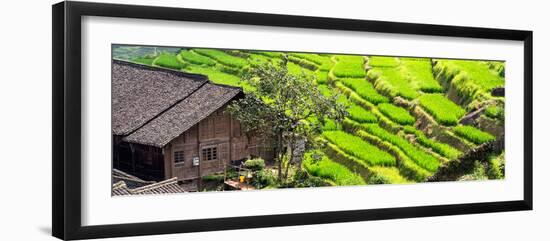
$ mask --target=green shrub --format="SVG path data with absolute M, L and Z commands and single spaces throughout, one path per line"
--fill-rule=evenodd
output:
M 438 123 L 449 126 L 452 125 L 456 125 L 460 119 L 466 112 L 463 108 L 451 101 L 441 94 L 426 94 L 419 97 L 419 103 L 429 114 L 433 116 Z
M 164 53 L 160 55 L 159 55 L 157 59 L 154 62 L 155 65 L 167 68 L 179 70 L 183 68 L 184 66 L 177 58 L 175 54 Z
M 202 55 L 200 55 L 188 50 L 184 50 L 186 51 L 181 51 L 179 54 L 180 57 L 187 62 L 194 64 L 201 65 L 213 66 L 216 65 L 216 62 L 210 58 Z
M 504 120 L 504 108 L 500 106 L 490 106 L 485 109 L 484 114 L 489 117 L 492 118 L 500 120 Z
M 339 80 L 347 87 L 351 89 L 356 92 L 359 96 L 368 101 L 372 103 L 377 104 L 385 102 L 388 102 L 388 98 L 378 93 L 370 82 L 363 78 L 344 78 Z
M 377 165 L 394 166 L 396 162 L 395 158 L 389 154 L 368 143 L 364 141 L 359 137 L 352 135 L 342 131 L 326 131 L 322 134 L 328 141 L 334 144 L 348 154 L 357 158 L 363 160 L 372 165 Z
M 277 178 L 274 173 L 270 170 L 265 169 L 259 171 L 255 173 L 250 183 L 252 185 L 259 189 L 267 187 L 272 187 L 277 185 Z
M 489 158 L 487 171 L 487 175 L 489 179 L 503 179 L 504 177 L 504 153 L 503 153 L 499 155 L 491 155 Z
M 317 156 L 313 153 L 310 152 L 305 154 L 302 164 L 305 170 L 311 175 L 319 177 L 328 179 L 340 186 L 345 185 L 362 185 L 366 184 L 363 178 L 350 170 L 344 166 L 338 163 L 333 161 L 325 155 L 321 154 Z
M 396 146 L 400 149 L 417 164 L 421 167 L 431 172 L 435 172 L 439 166 L 439 160 L 433 156 L 416 147 L 402 137 L 391 133 L 376 124 L 366 124 L 362 125 L 364 130 L 369 133 L 382 139 Z
M 224 175 L 220 174 L 214 174 L 210 175 L 207 175 L 202 177 L 202 180 L 205 181 L 219 182 L 223 182 L 224 180 Z
M 482 144 L 491 141 L 495 140 L 494 136 L 486 132 L 480 130 L 472 126 L 464 125 L 461 125 L 454 127 L 454 133 L 476 144 Z
M 378 109 L 385 115 L 395 122 L 402 125 L 410 125 L 415 123 L 415 118 L 405 109 L 401 107 L 399 107 L 389 103 L 382 103 L 378 105 Z
M 405 132 L 410 134 L 414 134 L 416 137 L 418 142 L 422 145 L 428 148 L 430 148 L 435 152 L 449 159 L 455 159 L 459 157 L 459 156 L 463 154 L 458 150 L 451 146 L 431 139 L 426 136 L 425 136 L 423 132 L 411 126 L 405 126 L 404 129 Z
M 394 57 L 384 56 L 370 56 L 368 61 L 368 65 L 372 67 L 395 67 L 399 66 L 399 62 L 398 58 Z
M 333 72 L 335 76 L 343 78 L 365 78 L 364 59 L 362 56 L 344 55 L 338 55 L 338 61 L 333 68 Z
M 233 56 L 233 55 L 228 54 L 221 50 L 211 49 L 193 49 L 193 51 L 201 55 L 209 57 L 215 60 L 219 63 L 230 67 L 237 68 L 243 68 L 248 65 L 248 61 L 242 58 Z
M 244 164 L 245 168 L 251 169 L 253 171 L 259 171 L 265 168 L 265 161 L 261 158 L 256 158 L 254 159 L 250 159 L 245 161 Z

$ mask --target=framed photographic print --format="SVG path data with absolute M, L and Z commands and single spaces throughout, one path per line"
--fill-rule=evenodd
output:
M 79 239 L 328 223 L 523 210 L 532 210 L 532 31 L 526 31 L 299 16 L 67 1 L 53 5 L 53 235 L 62 239 Z

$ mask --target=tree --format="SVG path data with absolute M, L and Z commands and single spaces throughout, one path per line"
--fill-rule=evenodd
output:
M 299 77 L 288 72 L 286 58 L 278 66 L 270 63 L 250 69 L 243 79 L 256 90 L 229 105 L 228 110 L 241 124 L 245 132 L 258 134 L 264 137 L 267 143 L 271 143 L 275 153 L 275 159 L 278 169 L 278 178 L 280 182 L 288 177 L 288 169 L 292 163 L 292 156 L 299 142 L 307 149 L 316 148 L 318 144 L 315 140 L 319 135 L 326 120 L 331 119 L 340 123 L 347 114 L 344 106 L 337 102 L 338 95 L 325 96 L 318 89 L 314 82 L 314 77 L 307 76 L 303 72 Z M 300 163 L 295 163 L 299 169 Z M 285 170 L 283 175 L 283 167 Z

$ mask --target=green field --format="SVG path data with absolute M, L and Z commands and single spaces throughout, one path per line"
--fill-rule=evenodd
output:
M 491 89 L 504 86 L 505 62 L 358 55 L 330 54 L 189 48 L 172 48 L 167 51 L 146 47 L 121 46 L 113 51 L 114 58 L 132 61 L 136 63 L 205 75 L 214 83 L 242 87 L 247 94 L 257 91 L 244 80 L 249 70 L 264 65 L 285 63 L 289 73 L 312 81 L 324 96 L 338 95 L 338 102 L 345 106 L 347 115 L 342 123 L 327 119 L 318 140 L 321 145 L 315 150 L 308 151 L 303 157 L 300 167 L 311 176 L 322 180 L 331 185 L 365 185 L 385 183 L 407 183 L 424 182 L 453 160 L 460 160 L 477 147 L 498 139 L 501 133 L 495 133 L 494 125 L 504 125 L 504 97 L 491 97 Z M 495 179 L 504 178 L 503 149 L 484 154 L 484 159 L 475 161 L 482 163 L 470 169 L 478 170 L 480 166 L 485 167 L 487 175 Z M 467 113 L 484 108 L 481 114 L 485 121 L 463 122 Z M 479 180 L 488 179 L 474 173 L 467 173 L 461 180 L 469 180 L 479 176 Z M 306 122 L 320 121 L 315 116 Z M 322 154 L 314 157 L 313 152 Z

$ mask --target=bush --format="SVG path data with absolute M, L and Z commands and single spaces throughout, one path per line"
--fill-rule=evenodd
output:
M 424 108 L 429 114 L 433 116 L 438 123 L 449 126 L 452 125 L 456 125 L 460 119 L 466 112 L 463 108 L 451 101 L 441 94 L 423 94 L 419 99 L 420 106 Z
M 263 159 L 259 158 L 254 158 L 256 159 L 250 159 L 245 161 L 244 164 L 245 168 L 251 169 L 253 171 L 259 171 L 264 169 L 265 167 L 265 162 Z
M 484 114 L 489 117 L 492 118 L 500 120 L 504 120 L 504 108 L 500 106 L 490 106 L 485 109 Z
M 223 182 L 224 178 L 224 175 L 216 174 L 212 174 L 214 175 L 207 175 L 202 177 L 203 182 L 204 181 Z
M 472 126 L 459 125 L 461 126 L 455 126 L 454 131 L 457 135 L 466 139 L 476 144 L 482 144 L 491 141 L 495 140 L 494 136 L 486 132 L 480 130 Z
M 504 177 L 504 153 L 503 153 L 499 155 L 491 155 L 489 158 L 487 173 L 488 178 L 491 179 L 503 179 Z
M 269 170 L 264 169 L 255 173 L 250 183 L 252 185 L 259 189 L 271 186 L 275 186 L 277 183 L 277 177 Z
M 382 103 L 378 105 L 379 110 L 393 121 L 399 124 L 404 125 L 411 125 L 415 123 L 415 118 L 411 115 L 409 113 L 406 109 L 399 107 L 389 103 Z
M 381 150 L 360 138 L 342 131 L 326 131 L 322 134 L 328 141 L 336 145 L 346 153 L 359 159 L 363 160 L 372 165 L 394 166 L 396 165 L 396 161 L 394 157 L 388 153 Z

